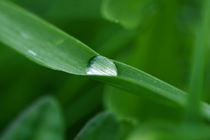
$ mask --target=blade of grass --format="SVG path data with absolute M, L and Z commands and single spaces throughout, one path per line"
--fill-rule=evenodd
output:
M 148 122 L 142 123 L 133 130 L 128 137 L 127 140 L 142 140 L 140 139 L 153 140 L 179 140 L 177 139 L 186 140 L 201 140 L 205 139 L 206 140 L 210 138 L 210 135 L 209 130 L 210 130 L 209 126 L 205 125 L 197 126 L 199 130 L 195 130 L 188 126 L 182 127 L 180 127 L 180 124 L 168 122 L 166 121 L 151 121 L 153 122 Z
M 78 0 L 74 1 L 70 0 L 44 0 L 46 1 L 38 0 L 34 1 L 22 0 L 11 0 L 15 3 L 19 5 L 24 8 L 34 12 L 35 13 L 43 17 L 43 16 L 49 18 L 47 19 L 54 20 L 59 19 L 60 21 L 72 19 L 85 18 L 100 18 L 100 6 L 101 0 L 88 0 L 90 1 Z M 78 6 L 79 4 L 80 8 L 78 8 Z
M 201 104 L 201 95 L 203 91 L 204 70 L 205 64 L 205 53 L 207 49 L 209 33 L 209 28 L 210 20 L 209 15 L 210 11 L 209 6 L 210 8 L 210 2 L 209 0 L 205 0 L 202 5 L 203 5 L 202 9 L 200 25 L 199 23 L 196 34 L 196 40 L 193 54 L 192 67 L 190 80 L 189 91 L 189 96 L 187 110 L 187 118 L 189 122 L 194 123 L 198 123 L 201 118 L 201 112 L 200 108 Z
M 107 139 L 117 140 L 118 134 L 118 123 L 116 119 L 113 115 L 107 112 L 102 112 L 89 121 L 85 126 L 80 132 L 75 139 L 76 140 L 92 140 L 94 137 L 94 139 L 103 140 L 109 140 Z
M 30 59 L 42 65 L 53 69 L 62 71 L 73 74 L 82 75 L 86 75 L 86 68 L 90 59 L 94 56 L 99 55 L 95 52 L 82 43 L 51 25 L 45 22 L 39 18 L 33 15 L 13 4 L 5 1 L 0 1 L 0 41 L 6 44 L 17 51 L 21 53 Z M 172 101 L 184 107 L 186 98 L 184 92 L 146 73 L 122 63 L 115 61 L 116 66 L 118 71 L 118 75 L 113 77 L 105 76 L 91 76 L 113 85 L 136 93 L 140 96 L 150 96 L 154 98 L 159 97 L 164 97 L 168 101 Z M 138 92 L 140 88 L 153 91 L 155 93 L 148 95 L 143 92 L 141 94 Z M 210 118 L 210 116 L 206 117 Z
M 57 101 L 54 98 L 45 96 L 36 102 L 30 107 L 23 112 L 5 131 L 3 134 L 2 139 L 7 140 L 27 139 L 42 140 L 47 139 L 56 140 L 60 140 L 64 139 L 64 126 L 63 119 L 61 113 L 60 108 Z
M 142 22 L 147 16 L 147 19 L 154 10 L 152 6 L 152 8 L 148 8 L 152 2 L 153 1 L 147 0 L 103 0 L 102 7 L 102 13 L 105 18 L 113 22 L 118 23 L 122 25 L 127 28 L 131 29 L 133 28 L 137 28 L 141 21 Z
M 43 65 L 50 68 L 67 72 L 72 73 L 84 75 L 85 73 L 85 68 L 87 64 L 89 59 L 98 54 L 90 49 L 85 45 L 76 39 L 68 35 L 49 24 L 41 20 L 37 17 L 8 2 L 0 1 L 0 25 L 1 23 L 0 30 L 1 32 L 0 37 L 0 41 L 1 41 L 19 52 L 23 54 L 34 61 Z M 68 52 L 72 54 L 70 56 Z

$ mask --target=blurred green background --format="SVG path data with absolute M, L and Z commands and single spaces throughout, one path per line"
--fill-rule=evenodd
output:
M 122 24 L 112 22 L 103 17 L 102 10 L 103 0 L 13 0 L 11 1 L 58 27 L 69 34 L 80 40 L 104 56 L 124 62 L 159 78 L 164 81 L 173 85 L 183 90 L 187 89 L 189 80 L 190 64 L 192 55 L 192 51 L 195 41 L 195 28 L 199 20 L 200 7 L 201 1 L 197 0 L 150 0 L 149 3 L 152 7 L 147 6 L 145 12 L 134 17 L 141 18 L 135 28 L 128 28 Z M 53 95 L 59 102 L 64 118 L 64 122 L 66 129 L 66 138 L 71 139 L 78 133 L 88 120 L 101 111 L 106 110 L 114 114 L 115 118 L 134 124 L 141 122 L 149 122 L 158 120 L 174 122 L 178 124 L 183 120 L 184 116 L 182 109 L 172 106 L 165 106 L 159 102 L 150 100 L 144 97 L 140 97 L 106 85 L 92 79 L 86 77 L 70 75 L 65 73 L 51 70 L 38 65 L 29 60 L 3 44 L 0 44 L 0 121 L 0 128 L 1 132 L 28 106 L 45 95 Z M 203 99 L 208 102 L 210 101 L 209 91 L 210 75 L 208 72 L 210 68 L 209 60 L 208 59 L 205 71 L 205 83 Z M 153 11 L 153 15 L 148 15 L 149 11 Z M 124 128 L 129 129 L 129 125 Z M 133 14 L 128 11 L 127 14 Z

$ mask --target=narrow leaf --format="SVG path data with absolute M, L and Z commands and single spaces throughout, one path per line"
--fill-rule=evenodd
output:
M 205 56 L 208 44 L 209 36 L 209 28 L 210 20 L 209 16 L 210 10 L 209 11 L 210 4 L 209 0 L 205 0 L 202 4 L 203 5 L 201 15 L 201 20 L 199 26 L 196 31 L 196 38 L 194 50 L 194 56 L 192 62 L 192 66 L 189 89 L 189 94 L 190 92 L 187 111 L 187 116 L 189 120 L 190 121 L 194 123 L 200 120 L 200 109 L 201 103 L 200 105 L 201 99 L 201 95 L 203 91 L 204 70 L 205 64 Z
M 149 16 L 148 15 L 148 13 L 149 13 L 155 9 L 148 8 L 151 2 L 152 1 L 144 0 L 104 0 L 102 4 L 102 12 L 103 16 L 109 20 L 120 24 L 126 27 L 127 28 L 137 28 L 141 21 L 145 20 L 145 15 Z
M 31 139 L 36 140 L 44 140 L 48 139 L 55 140 L 63 140 L 64 138 L 64 127 L 63 120 L 58 103 L 57 102 L 54 98 L 50 97 L 46 97 L 42 98 L 36 102 L 22 113 L 21 113 L 19 117 L 15 119 L 13 123 L 9 126 L 3 134 L 2 139 L 5 140 L 27 140 Z
M 51 25 L 45 22 L 39 18 L 33 15 L 11 3 L 3 1 L 0 1 L 0 41 L 21 53 L 32 60 L 45 66 L 53 69 L 62 71 L 73 74 L 82 75 L 86 75 L 87 67 L 94 56 L 99 55 L 95 52 L 82 43 Z M 89 75 L 92 77 L 117 87 L 128 90 L 140 96 L 145 96 L 155 98 L 160 97 L 168 100 L 164 101 L 171 101 L 182 106 L 184 106 L 186 102 L 185 92 L 182 91 L 142 71 L 119 62 L 113 61 L 116 66 L 116 76 L 98 75 Z M 147 92 L 143 92 L 139 93 L 139 88 L 143 89 L 153 91 L 153 93 L 147 94 Z M 208 111 L 203 113 L 208 114 Z M 210 116 L 206 115 L 209 119 Z
M 75 139 L 76 140 L 93 140 L 91 139 L 100 140 L 117 140 L 118 132 L 118 123 L 116 119 L 115 119 L 113 115 L 107 112 L 102 112 L 104 113 L 101 113 L 96 116 L 87 123 L 84 128 L 83 128 Z
M 0 41 L 6 44 L 34 61 L 50 68 L 76 74 L 85 74 L 85 69 L 89 59 L 97 54 L 92 50 L 82 43 L 76 39 L 68 35 L 60 30 L 47 23 L 35 16 L 8 2 L 0 1 Z

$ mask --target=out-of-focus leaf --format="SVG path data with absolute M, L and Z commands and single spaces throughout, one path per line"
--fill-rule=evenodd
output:
M 82 0 L 44 0 L 46 1 L 38 0 L 34 0 L 30 1 L 26 0 L 11 0 L 22 7 L 31 11 L 39 15 L 48 19 L 55 20 L 61 20 L 63 21 L 64 19 L 69 20 L 75 19 L 94 18 L 99 18 L 100 16 L 100 8 L 101 0 L 88 0 L 90 1 Z
M 145 20 L 144 18 L 145 18 L 150 14 L 147 14 L 154 10 L 154 7 L 151 7 L 151 0 L 104 0 L 102 4 L 102 14 L 103 14 L 105 18 L 109 19 L 109 20 L 114 22 L 119 23 L 128 28 L 136 28 L 140 23 L 141 22 Z
M 1 112 L 0 119 L 0 130 L 4 129 L 7 125 L 15 116 L 35 99 L 44 93 L 52 93 L 52 94 L 56 92 L 57 88 L 65 82 L 65 78 L 67 78 L 67 74 L 60 72 L 47 69 L 29 61 L 29 60 L 24 57 L 8 47 L 2 45 L 0 48 L 0 94 L 0 108 Z
M 210 129 L 208 126 L 197 126 L 196 130 L 194 127 L 183 127 L 183 126 L 179 124 L 175 124 L 167 122 L 151 122 L 149 123 L 147 122 L 140 125 L 132 132 L 130 134 L 127 139 L 128 140 L 179 140 L 177 139 L 186 140 L 206 140 L 210 138 L 210 134 L 208 133 Z
M 69 102 L 65 104 L 64 109 L 65 110 L 66 122 L 68 125 L 68 127 L 70 127 L 76 123 L 83 119 L 87 116 L 95 111 L 99 110 L 101 108 L 102 102 L 101 100 L 102 96 L 102 89 L 103 89 L 101 85 L 96 84 L 94 84 L 98 86 L 89 90 L 85 89 L 87 90 L 83 91 L 84 92 L 86 91 L 86 93 L 79 94 L 82 96 L 75 98 L 73 99 L 75 100 L 70 100 Z M 75 112 L 73 115 L 72 112 Z
M 196 32 L 196 36 L 195 45 L 193 52 L 194 56 L 192 60 L 192 65 L 190 78 L 189 91 L 189 100 L 187 113 L 189 121 L 196 123 L 201 119 L 201 109 L 200 111 L 201 105 L 201 95 L 203 91 L 204 71 L 206 63 L 206 59 L 205 59 L 208 46 L 209 46 L 209 42 L 210 32 L 209 33 L 210 25 L 209 27 L 210 21 L 210 15 L 209 17 L 210 9 L 210 1 L 208 0 L 204 0 L 203 2 L 202 0 L 202 5 L 201 20 L 198 25 Z
M 83 0 L 54 0 L 54 2 L 52 6 L 51 6 L 49 11 L 48 12 L 47 16 L 50 17 L 55 17 L 58 19 L 64 19 L 66 18 L 73 19 L 77 18 L 76 19 L 94 18 L 100 18 L 100 8 L 101 0 L 87 0 L 89 1 Z
M 128 92 L 114 88 L 115 87 L 106 87 L 104 99 L 104 104 L 107 110 L 108 110 L 114 114 L 121 119 L 128 119 L 133 121 L 133 123 L 136 123 L 144 121 L 153 120 L 158 120 L 162 119 L 167 120 L 178 122 L 182 120 L 183 116 L 183 109 L 179 108 L 176 106 L 169 106 L 171 105 L 166 106 L 159 101 L 151 100 L 147 98 L 131 94 Z
M 116 119 L 115 119 L 113 115 L 107 112 L 102 112 L 104 113 L 101 113 L 96 116 L 87 123 L 84 128 L 83 128 L 75 139 L 76 140 L 111 140 L 117 140 L 118 134 L 118 123 Z
M 102 24 L 95 34 L 92 42 L 91 45 L 95 46 L 96 51 L 105 56 L 115 58 L 117 53 L 118 55 L 131 41 L 135 39 L 135 37 L 139 30 L 127 30 L 121 27 L 114 24 Z M 112 36 L 109 35 L 111 34 Z
M 23 113 L 21 113 L 19 117 L 15 119 L 13 123 L 12 122 L 5 131 L 2 136 L 2 140 L 27 140 L 31 139 L 36 140 L 48 140 L 46 139 L 55 140 L 63 140 L 64 138 L 64 124 L 63 119 L 60 108 L 57 101 L 53 98 L 47 96 L 42 98 L 36 102 L 30 107 L 26 109 Z

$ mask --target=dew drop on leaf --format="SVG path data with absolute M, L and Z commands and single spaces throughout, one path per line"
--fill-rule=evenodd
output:
M 117 69 L 115 64 L 114 63 L 114 62 L 107 58 L 103 56 L 99 56 L 101 55 L 97 56 L 96 56 L 92 58 L 91 59 L 89 62 L 87 66 L 86 73 L 89 75 L 98 75 L 113 76 L 117 76 Z

